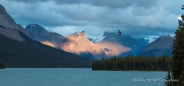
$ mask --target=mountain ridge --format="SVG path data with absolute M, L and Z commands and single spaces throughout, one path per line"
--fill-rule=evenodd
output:
M 159 57 L 162 56 L 167 55 L 168 56 L 172 56 L 173 42 L 174 38 L 169 36 L 160 36 L 160 37 L 148 45 L 139 55 L 140 56 L 154 56 L 152 57 L 159 56 Z
M 81 54 L 79 53 L 86 52 L 91 52 L 96 59 L 101 59 L 101 57 L 105 56 L 105 52 L 102 50 L 104 49 L 96 45 L 88 39 L 87 38 L 85 32 L 86 31 L 81 31 L 83 32 L 76 32 L 66 37 L 67 40 L 65 42 L 62 46 L 61 49 L 68 52 L 75 53 L 79 55 Z
M 110 58 L 108 57 L 119 56 L 125 56 L 130 55 L 135 56 L 139 55 L 138 56 L 142 54 L 142 50 L 143 52 L 151 43 L 148 42 L 148 40 L 141 38 L 135 38 L 137 39 L 130 37 L 132 36 L 123 35 L 119 35 L 116 33 L 108 32 L 104 32 L 103 36 L 100 38 L 100 42 L 98 38 L 97 40 L 99 41 L 92 40 L 94 39 L 88 38 L 86 36 L 85 31 L 81 31 L 83 32 L 76 32 L 66 37 L 65 38 L 60 45 L 60 47 L 57 47 L 67 52 L 74 53 L 78 55 L 87 56 L 85 57 L 96 59 L 101 59 L 101 57 Z M 44 43 L 51 46 L 55 46 L 54 42 L 53 42 L 46 41 L 41 43 L 45 44 Z M 168 53 L 169 54 L 165 54 L 170 56 L 172 55 L 171 51 L 173 50 L 170 49 L 163 51 Z M 153 49 L 151 52 L 158 51 Z M 170 47 L 172 43 L 170 43 L 168 47 Z M 163 53 L 159 55 L 160 56 L 162 56 Z M 149 52 L 144 52 L 148 54 Z M 150 56 L 154 56 L 152 55 L 150 54 Z M 96 47 L 97 49 L 97 50 L 95 49 Z M 115 46 L 117 47 L 114 47 Z
M 16 29 L 27 35 L 26 31 L 24 29 L 20 24 L 16 24 L 16 23 L 11 16 L 7 13 L 5 8 L 0 4 L 0 21 L 1 19 L 0 24 L 1 26 L 12 29 Z
M 120 55 L 121 53 L 129 51 L 129 48 L 123 46 L 123 45 L 116 43 L 101 42 L 97 43 L 91 42 L 87 37 L 85 31 L 80 32 L 76 32 L 66 37 L 63 37 L 62 42 L 52 41 L 47 40 L 49 39 L 45 39 L 42 37 L 47 37 L 48 30 L 47 32 L 46 29 L 40 26 L 33 24 L 29 24 L 31 25 L 26 26 L 26 30 L 29 35 L 31 38 L 41 42 L 41 43 L 52 46 L 53 47 L 66 51 L 72 53 L 83 56 L 87 56 L 87 58 L 97 59 L 101 59 L 103 57 L 110 57 Z M 32 28 L 32 26 L 38 27 L 40 28 L 34 29 Z M 40 31 L 38 30 L 43 29 Z M 59 40 L 61 39 L 56 39 Z M 105 44 L 102 44 L 103 43 Z M 58 45 L 60 46 L 57 46 Z M 120 49 L 121 48 L 123 49 Z
M 60 48 L 62 45 L 62 43 L 67 39 L 65 37 L 57 33 L 47 31 L 45 28 L 40 26 L 41 25 L 35 24 L 29 24 L 31 25 L 27 25 L 25 28 L 26 33 L 27 32 L 29 37 L 35 40 L 42 42 L 43 44 L 50 45 L 56 48 Z

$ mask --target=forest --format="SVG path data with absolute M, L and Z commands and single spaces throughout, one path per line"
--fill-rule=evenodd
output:
M 145 57 L 137 56 L 135 57 L 131 56 L 128 56 L 124 57 L 115 57 L 108 59 L 106 59 L 102 58 L 102 60 L 98 60 L 93 62 L 92 65 L 92 70 L 107 70 L 118 71 L 116 70 L 123 71 L 128 71 L 126 70 L 130 71 L 132 70 L 143 71 L 167 71 L 170 67 L 172 58 L 171 60 L 171 58 L 166 56 L 158 57 Z
M 5 65 L 3 61 L 0 61 L 0 69 L 4 69 L 5 67 Z

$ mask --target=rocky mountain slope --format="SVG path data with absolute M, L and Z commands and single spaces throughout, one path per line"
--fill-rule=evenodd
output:
M 26 31 L 24 29 L 21 25 L 17 24 L 16 23 L 13 19 L 6 11 L 4 7 L 0 4 L 0 25 L 1 27 L 5 27 L 11 29 L 16 29 L 27 35 Z
M 18 31 L 20 31 L 25 34 L 27 35 L 26 31 L 24 29 L 21 25 L 17 24 L 16 23 L 12 18 L 6 11 L 4 7 L 0 4 L 0 34 L 2 34 L 12 39 L 17 40 L 22 42 L 26 42 L 24 40 L 20 35 Z
M 173 42 L 174 38 L 169 36 L 161 36 L 153 42 L 148 45 L 139 55 L 140 56 L 154 56 L 152 57 L 157 56 L 162 56 L 167 55 L 168 56 L 172 56 Z
M 28 34 L 29 37 L 35 40 L 42 42 L 42 43 L 56 48 L 60 48 L 62 45 L 65 39 L 65 37 L 57 33 L 47 31 L 46 29 L 42 27 L 37 24 L 29 24 L 31 25 L 27 25 L 25 29 Z
M 10 38 L 18 41 L 25 42 L 24 40 L 20 35 L 17 29 L 11 29 L 3 27 L 0 27 L 0 34 L 2 34 Z

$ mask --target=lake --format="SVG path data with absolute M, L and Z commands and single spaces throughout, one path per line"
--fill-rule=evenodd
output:
M 0 86 L 163 86 L 164 84 L 164 80 L 167 74 L 167 72 L 158 71 L 160 72 L 154 71 L 92 71 L 92 69 L 90 68 L 5 68 L 7 69 L 0 70 Z

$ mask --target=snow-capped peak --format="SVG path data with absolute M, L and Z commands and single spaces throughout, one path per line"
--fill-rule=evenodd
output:
M 34 28 L 32 27 L 37 27 L 39 25 L 35 24 L 30 24 L 30 27 Z

